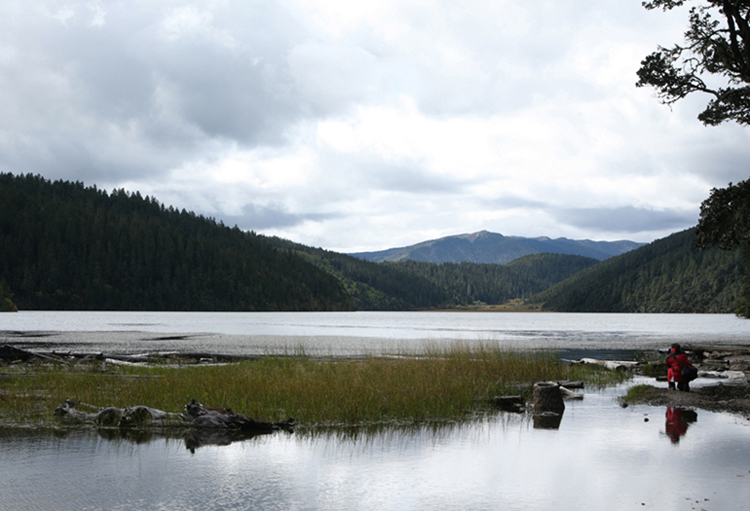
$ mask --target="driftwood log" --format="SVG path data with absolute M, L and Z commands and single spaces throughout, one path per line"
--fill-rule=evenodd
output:
M 29 351 L 9 345 L 3 345 L 0 349 L 0 360 L 11 363 L 12 362 L 26 362 L 30 360 L 36 359 L 59 363 L 68 363 L 66 361 L 56 357 Z
M 250 433 L 259 433 L 283 430 L 291 432 L 295 424 L 294 419 L 276 423 L 259 421 L 234 412 L 229 408 L 206 407 L 192 399 L 185 407 L 185 413 L 171 413 L 144 406 L 137 406 L 125 408 L 108 407 L 91 414 L 78 410 L 75 402 L 68 400 L 56 409 L 54 414 L 67 424 L 88 425 L 99 427 L 134 428 L 191 428 L 203 430 L 232 430 Z
M 604 360 L 589 358 L 583 358 L 579 361 L 573 363 L 584 364 L 588 364 L 599 365 L 604 367 L 610 370 L 626 370 L 633 369 L 637 368 L 641 362 L 633 361 Z

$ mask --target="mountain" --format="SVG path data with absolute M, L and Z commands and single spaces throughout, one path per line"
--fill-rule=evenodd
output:
M 645 244 L 625 240 L 612 242 L 583 240 L 573 240 L 565 238 L 552 239 L 547 237 L 529 238 L 510 236 L 484 231 L 474 233 L 451 236 L 428 241 L 405 247 L 387 249 L 382 251 L 353 253 L 348 255 L 375 262 L 408 260 L 437 263 L 454 263 L 467 262 L 489 264 L 505 264 L 523 256 L 538 253 L 549 253 L 575 255 L 596 259 L 601 261 L 627 252 L 640 247 Z
M 265 239 L 271 244 L 279 248 L 293 251 L 340 280 L 360 310 L 403 310 L 453 307 L 478 303 L 499 304 L 518 298 L 526 298 L 598 262 L 594 259 L 580 256 L 559 254 L 532 254 L 518 259 L 506 265 L 466 263 L 446 263 L 440 264 L 411 261 L 376 263 L 348 255 L 306 246 L 286 240 L 274 237 Z
M 148 310 L 212 311 L 297 310 L 352 310 L 353 301 L 338 280 L 293 253 L 273 248 L 257 236 L 186 211 L 167 208 L 150 198 L 120 190 L 109 193 L 78 183 L 46 180 L 39 176 L 0 173 L 0 281 L 4 296 L 11 295 L 19 309 Z
M 403 268 L 363 260 L 344 254 L 307 246 L 277 237 L 264 237 L 265 241 L 273 246 L 296 254 L 339 280 L 352 298 L 358 310 L 403 310 L 424 309 L 447 306 L 451 299 L 450 293 L 423 276 L 407 271 Z
M 638 312 L 661 313 L 733 313 L 735 301 L 740 297 L 742 276 L 744 272 L 740 251 L 723 251 L 716 248 L 700 251 L 692 248 L 694 228 L 655 241 L 641 248 L 599 263 L 574 275 L 531 298 L 528 302 L 541 304 L 544 310 L 567 312 Z

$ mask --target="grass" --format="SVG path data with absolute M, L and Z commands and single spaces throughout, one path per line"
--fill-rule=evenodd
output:
M 662 393 L 659 389 L 650 385 L 637 385 L 630 388 L 626 394 L 620 400 L 627 403 L 634 403 L 647 402 L 659 396 Z
M 102 362 L 65 366 L 27 365 L 8 370 L 0 381 L 0 425 L 55 426 L 53 410 L 68 399 L 99 407 L 144 405 L 176 413 L 192 398 L 207 405 L 227 407 L 259 420 L 280 421 L 293 416 L 301 426 L 355 425 L 397 421 L 423 421 L 464 417 L 485 409 L 489 398 L 496 395 L 519 394 L 533 382 L 544 380 L 582 380 L 598 385 L 624 379 L 622 374 L 590 366 L 565 365 L 556 355 L 545 353 L 511 352 L 488 344 L 472 348 L 457 344 L 445 349 L 435 349 L 424 356 L 376 357 L 354 360 L 320 360 L 302 355 L 266 357 L 260 360 L 217 366 L 145 367 L 102 366 Z

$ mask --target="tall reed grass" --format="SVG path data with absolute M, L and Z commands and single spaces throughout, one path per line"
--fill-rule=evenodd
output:
M 395 357 L 371 357 L 353 360 L 320 360 L 305 356 L 271 356 L 258 360 L 218 366 L 146 367 L 112 367 L 102 370 L 100 365 L 58 368 L 35 367 L 30 375 L 0 379 L 0 424 L 50 425 L 53 409 L 67 399 L 99 407 L 144 405 L 172 412 L 180 411 L 193 398 L 206 405 L 229 407 L 235 411 L 260 420 L 277 421 L 293 416 L 301 426 L 369 424 L 390 421 L 419 421 L 463 417 L 483 409 L 492 395 L 519 394 L 533 381 L 579 379 L 600 383 L 618 376 L 596 368 L 565 365 L 553 354 L 538 352 L 511 352 L 489 344 L 474 346 L 455 344 L 446 348 L 434 348 L 419 357 L 405 353 Z

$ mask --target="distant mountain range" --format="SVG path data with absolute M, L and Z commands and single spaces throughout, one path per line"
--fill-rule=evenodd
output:
M 546 237 L 528 238 L 504 235 L 483 230 L 475 233 L 450 236 L 434 240 L 425 241 L 411 246 L 387 249 L 382 251 L 351 253 L 349 255 L 362 259 L 377 262 L 409 260 L 436 263 L 454 263 L 467 262 L 483 264 L 506 264 L 523 256 L 539 253 L 547 253 L 576 255 L 593 258 L 601 261 L 639 248 L 646 244 L 625 240 L 609 242 L 605 241 L 575 240 L 564 238 L 553 239 Z

